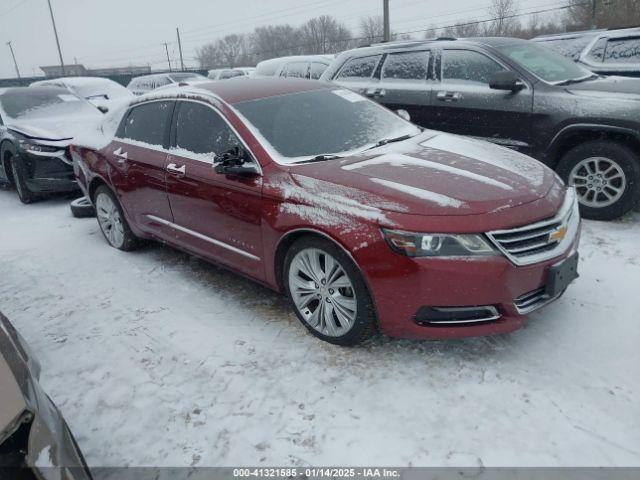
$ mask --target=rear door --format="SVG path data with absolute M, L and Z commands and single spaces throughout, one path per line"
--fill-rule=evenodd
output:
M 170 118 L 174 105 L 174 101 L 150 101 L 132 107 L 125 116 L 111 145 L 108 152 L 111 169 L 110 175 L 112 183 L 129 219 L 146 231 L 164 238 L 171 233 L 164 222 L 173 220 L 166 189 L 165 171 L 169 141 Z
M 489 85 L 491 77 L 499 71 L 509 70 L 508 66 L 486 53 L 469 49 L 453 48 L 442 50 L 439 73 L 440 83 L 435 87 L 431 113 L 427 119 L 427 127 L 477 137 L 528 153 L 531 149 L 531 127 L 533 96 L 533 88 L 525 80 L 525 89 L 515 92 L 491 89 Z
M 258 175 L 248 176 L 227 175 L 216 173 L 213 168 L 213 161 L 216 155 L 222 154 L 236 146 L 242 146 L 248 151 L 237 134 L 218 111 L 211 106 L 200 101 L 178 101 L 173 124 L 172 143 L 167 168 L 167 188 L 177 236 L 180 240 L 180 244 L 197 254 L 224 264 L 253 277 L 264 277 L 261 263 L 262 251 L 261 229 L 262 209 L 262 177 Z
M 410 114 L 412 122 L 421 125 L 429 124 L 429 115 L 428 110 L 431 103 L 431 96 L 435 81 L 428 75 L 431 55 L 429 50 L 419 50 L 421 51 L 398 52 L 386 54 L 380 73 L 380 79 L 377 85 L 377 99 L 391 110 L 404 109 Z

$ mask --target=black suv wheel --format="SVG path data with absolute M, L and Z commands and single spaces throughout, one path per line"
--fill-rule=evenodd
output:
M 625 145 L 612 141 L 598 140 L 584 143 L 573 148 L 564 155 L 557 168 L 558 173 L 568 185 L 574 186 L 579 197 L 581 215 L 586 218 L 598 220 L 610 220 L 620 217 L 629 211 L 640 202 L 640 159 L 634 151 Z

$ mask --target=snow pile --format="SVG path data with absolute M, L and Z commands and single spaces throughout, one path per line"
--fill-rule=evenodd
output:
M 301 218 L 318 225 L 341 225 L 346 226 L 351 224 L 353 218 L 358 218 L 388 225 L 393 224 L 385 215 L 383 210 L 405 211 L 406 207 L 386 200 L 374 194 L 367 194 L 358 189 L 311 178 L 296 174 L 292 174 L 289 179 L 274 182 L 272 186 L 281 192 L 285 202 L 280 204 L 280 210 L 297 215 Z

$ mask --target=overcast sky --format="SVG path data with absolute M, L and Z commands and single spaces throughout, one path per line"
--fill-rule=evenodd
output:
M 189 65 L 195 66 L 195 50 L 204 43 L 230 33 L 249 32 L 257 26 L 281 23 L 300 24 L 310 17 L 326 14 L 333 15 L 348 25 L 356 35 L 358 20 L 364 16 L 381 14 L 383 0 L 51 0 L 56 20 L 65 63 L 74 63 L 74 59 L 88 67 L 101 67 L 149 64 L 155 69 L 166 67 L 166 55 L 162 42 L 171 42 L 169 48 L 172 61 L 177 61 L 178 53 L 175 28 L 180 26 L 183 42 L 183 51 Z M 15 77 L 15 71 L 7 43 L 11 40 L 22 76 L 42 75 L 39 66 L 59 63 L 47 4 L 47 0 L 0 0 L 0 78 Z M 424 29 L 434 24 L 444 26 L 463 20 L 485 19 L 488 0 L 390 0 L 392 30 L 400 32 Z M 527 11 L 538 6 L 548 7 L 554 5 L 553 0 L 528 0 L 523 10 Z

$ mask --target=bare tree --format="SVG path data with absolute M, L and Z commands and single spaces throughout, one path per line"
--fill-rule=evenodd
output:
M 361 18 L 359 24 L 359 35 L 361 38 L 359 43 L 362 45 L 367 45 L 383 41 L 384 37 L 384 24 L 382 16 L 370 16 Z
M 245 36 L 241 34 L 230 34 L 219 40 L 216 45 L 223 59 L 226 66 L 231 67 L 239 66 L 246 61 L 247 53 L 247 44 Z
M 338 22 L 334 17 L 327 15 L 323 15 L 309 20 L 300 27 L 300 35 L 305 53 L 315 54 L 334 53 L 338 52 L 347 48 L 352 36 L 348 28 L 344 25 Z
M 287 24 L 281 25 L 272 25 L 256 28 L 251 36 L 251 47 L 253 56 L 255 61 L 259 61 L 271 58 L 299 54 L 301 51 L 300 43 L 301 44 L 300 34 L 298 30 Z
M 519 23 L 517 19 L 513 16 L 517 14 L 517 8 L 514 0 L 492 0 L 492 2 L 488 9 L 488 13 L 491 19 L 490 21 L 484 24 L 484 34 L 492 36 L 510 36 L 518 29 Z
M 469 21 L 459 22 L 452 26 L 447 27 L 444 32 L 444 35 L 447 36 L 458 38 L 472 37 L 481 35 L 481 24 L 470 20 Z
M 596 5 L 595 18 L 592 20 L 592 5 L 591 1 L 579 0 L 568 0 L 569 7 L 566 11 L 564 22 L 567 30 L 579 30 L 591 28 L 594 19 L 595 24 L 598 28 L 620 28 L 640 25 L 640 6 L 637 0 L 597 0 Z
M 203 45 L 202 47 L 198 48 L 196 54 L 199 64 L 201 68 L 209 68 L 220 67 L 224 65 L 224 59 L 222 54 L 218 47 L 218 42 Z

